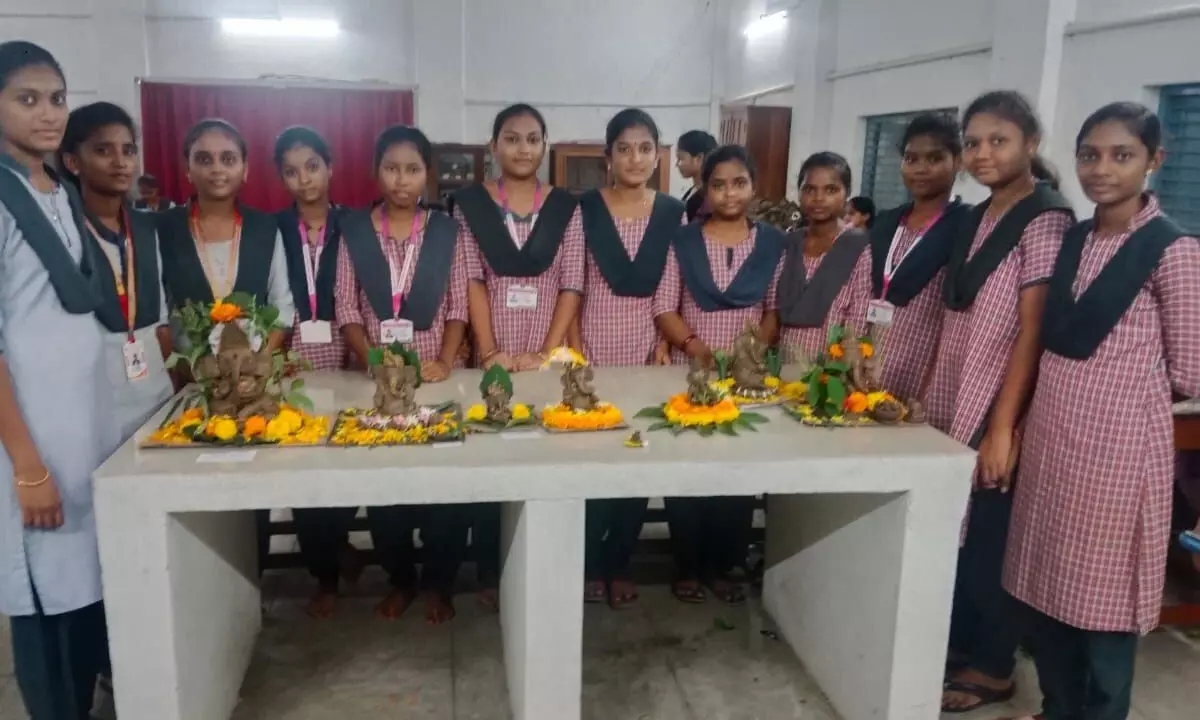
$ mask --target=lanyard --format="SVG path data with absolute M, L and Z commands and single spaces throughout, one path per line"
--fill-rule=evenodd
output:
M 404 251 L 404 259 L 402 268 L 398 273 L 393 258 L 388 257 L 389 273 L 391 285 L 393 319 L 398 318 L 404 299 L 404 290 L 413 266 L 417 236 L 421 229 L 424 213 L 418 208 L 414 213 L 412 226 L 408 237 L 405 243 L 408 247 Z M 380 207 L 380 220 L 381 233 L 384 242 L 391 242 L 389 218 L 385 208 Z
M 209 264 L 199 220 L 199 209 L 197 203 L 193 203 L 190 214 L 191 231 L 198 255 L 215 300 L 221 300 L 231 292 L 236 279 L 235 265 L 237 261 L 242 229 L 242 216 L 238 210 L 234 208 L 234 231 L 230 249 L 225 288 L 223 292 L 218 292 L 218 287 L 214 281 L 214 274 Z
M 930 229 L 939 222 L 945 211 L 944 207 L 920 230 L 910 247 L 899 259 L 894 257 L 901 238 L 906 228 L 907 216 L 903 217 L 893 237 L 884 262 L 881 299 L 886 300 L 891 282 L 898 268 L 913 252 L 921 242 Z
M 320 229 L 320 233 L 314 251 L 310 256 L 309 249 L 309 235 L 307 226 L 302 220 L 299 225 L 299 230 L 302 240 L 302 258 L 304 265 L 307 289 L 310 307 L 310 320 L 317 320 L 317 308 L 316 269 L 325 247 L 327 225 L 323 225 Z
M 501 202 L 505 218 L 505 222 L 512 239 L 518 246 L 522 245 L 518 240 L 515 218 L 509 204 L 507 195 L 504 189 L 504 179 L 497 179 L 497 193 Z M 531 231 L 536 224 L 542 203 L 542 185 L 539 178 L 535 186 L 535 195 L 530 222 Z
M 134 342 L 134 333 L 136 317 L 136 269 L 130 221 L 126 211 L 122 208 L 120 216 L 123 240 L 123 255 L 124 267 L 122 272 L 120 259 L 115 266 L 110 262 L 120 304 L 127 322 L 128 338 L 129 343 Z M 92 224 L 90 220 L 85 220 L 88 230 L 98 239 L 103 241 L 104 236 Z

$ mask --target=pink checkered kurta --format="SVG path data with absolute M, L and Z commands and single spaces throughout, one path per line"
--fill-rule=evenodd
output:
M 1172 390 L 1189 397 L 1200 395 L 1200 245 L 1195 238 L 1180 238 L 1169 248 L 1125 315 L 1088 360 L 1074 360 L 1045 352 L 1024 435 L 1003 583 L 1012 596 L 1069 625 L 1087 630 L 1147 633 L 1158 625 L 1169 541 L 1174 465 Z M 1074 288 L 1076 297 L 1087 288 L 1134 231 L 1162 212 L 1153 198 L 1135 219 L 1129 231 L 1116 235 L 1089 235 Z
M 821 327 L 782 326 L 778 343 L 787 362 L 800 362 L 813 359 L 825 349 L 830 329 L 836 325 L 842 325 L 854 338 L 863 335 L 866 330 L 866 314 L 871 291 L 871 255 L 868 247 L 864 249 L 846 282 L 837 294 Z M 807 277 L 812 278 L 825 256 L 817 257 L 804 256 L 804 264 Z
M 292 331 L 287 342 L 287 349 L 298 352 L 302 360 L 306 361 L 311 367 L 311 371 L 326 371 L 339 370 L 345 367 L 347 352 L 347 347 L 343 336 L 335 329 L 332 333 L 332 342 L 327 344 L 305 344 L 301 342 L 300 325 L 300 317 L 298 313 L 293 318 Z M 304 249 L 308 254 L 314 268 L 318 268 L 319 260 L 316 256 L 317 246 L 310 243 Z
M 887 328 L 878 328 L 876 332 L 879 349 L 883 363 L 882 381 L 885 388 L 902 398 L 913 398 L 918 395 L 922 381 L 934 359 L 945 313 L 944 296 L 945 271 L 940 271 L 905 307 L 895 307 L 892 325 Z M 922 228 L 911 229 L 902 225 L 894 257 L 903 258 L 920 235 Z
M 643 365 L 650 361 L 660 336 L 654 323 L 653 296 L 645 298 L 617 296 L 613 292 L 589 252 L 586 257 L 586 268 L 583 303 L 581 309 L 581 330 L 584 354 L 592 364 L 600 366 L 620 366 Z M 650 217 L 629 219 L 613 217 L 614 222 L 629 258 L 635 258 L 649 222 Z
M 731 350 L 734 340 L 745 328 L 747 322 L 760 323 L 765 312 L 778 309 L 777 291 L 782 262 L 778 265 L 762 302 L 749 307 L 708 312 L 701 309 L 685 286 L 673 246 L 669 252 L 664 274 L 652 304 L 654 317 L 669 312 L 679 312 L 683 320 L 693 333 L 712 350 Z M 732 263 L 726 264 L 727 248 L 704 234 L 704 241 L 714 281 L 718 289 L 725 290 L 733 280 L 754 247 L 757 237 L 757 227 L 748 238 L 733 249 Z M 687 364 L 688 356 L 682 351 L 674 347 L 670 355 L 674 364 Z
M 962 443 L 968 443 L 984 422 L 1001 387 L 1019 330 L 1019 296 L 1022 289 L 1048 281 L 1071 218 L 1067 212 L 1051 211 L 1038 216 L 1026 228 L 1018 244 L 984 283 L 971 307 L 963 311 L 946 311 L 940 347 L 926 401 L 928 417 L 933 426 Z M 996 226 L 998 218 L 985 218 L 975 235 L 969 257 L 974 255 Z
M 467 299 L 466 248 L 459 237 L 446 292 L 429 330 L 414 330 L 413 348 L 424 363 L 440 359 L 446 322 L 455 321 L 468 322 Z M 363 326 L 372 345 L 379 345 L 381 337 L 381 323 L 357 279 L 353 263 L 344 241 L 339 247 L 335 293 L 335 314 L 338 327 L 357 323 Z M 407 251 L 419 253 L 426 237 L 423 228 L 415 244 L 404 241 L 380 239 L 384 254 L 398 269 L 402 268 Z M 415 257 L 412 270 L 405 284 L 404 293 L 410 292 L 417 262 Z M 461 361 L 456 361 L 456 366 L 461 366 Z
M 559 294 L 564 291 L 582 292 L 584 287 L 585 244 L 580 210 L 576 209 L 567 226 L 555 260 L 542 275 L 532 278 L 504 277 L 493 273 L 460 209 L 455 211 L 459 226 L 459 243 L 465 251 L 466 274 L 468 279 L 485 283 L 489 296 L 492 327 L 497 349 L 510 355 L 541 352 L 551 325 Z M 513 309 L 506 307 L 507 289 L 513 286 L 531 286 L 537 288 L 538 304 L 536 309 Z M 514 217 L 517 234 L 515 240 L 518 247 L 523 247 L 533 229 L 529 218 Z

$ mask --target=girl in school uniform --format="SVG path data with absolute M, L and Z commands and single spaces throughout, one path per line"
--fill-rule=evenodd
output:
M 780 346 L 788 362 L 801 362 L 814 358 L 825 350 L 830 330 L 835 325 L 844 326 L 849 336 L 857 337 L 865 332 L 870 273 L 869 237 L 866 233 L 848 226 L 842 218 L 852 180 L 851 171 L 844 157 L 832 152 L 820 152 L 811 156 L 802 164 L 798 180 L 802 213 L 808 222 L 804 228 L 788 236 L 784 262 L 779 284 Z
M 275 141 L 274 164 L 294 201 L 292 206 L 276 214 L 286 262 L 289 282 L 296 311 L 286 346 L 299 354 L 315 373 L 344 369 L 347 351 L 343 335 L 334 330 L 334 288 L 341 234 L 339 223 L 341 210 L 330 203 L 329 191 L 333 160 L 326 140 L 311 128 L 296 126 L 285 129 Z M 319 586 L 306 611 L 316 619 L 332 618 L 336 607 L 340 577 L 354 583 L 362 573 L 364 561 L 348 540 L 349 530 L 358 508 L 297 508 L 292 510 L 302 558 Z
M 758 324 L 763 341 L 773 342 L 778 326 L 776 294 L 785 239 L 782 233 L 769 225 L 751 222 L 746 215 L 754 194 L 755 168 L 744 147 L 726 145 L 713 152 L 705 161 L 702 177 L 712 215 L 678 232 L 668 252 L 666 267 L 654 299 L 653 310 L 661 335 L 672 345 L 671 358 L 677 365 L 697 359 L 711 366 L 715 349 L 729 349 L 748 323 Z M 754 508 L 754 497 L 666 498 L 666 508 L 678 574 L 671 591 L 680 602 L 704 602 L 706 585 L 720 601 L 730 604 L 745 603 L 745 589 L 729 579 L 729 570 L 744 563 L 748 548 Z
M 0 613 L 10 617 L 15 675 L 27 711 L 34 720 L 85 720 L 89 715 L 97 675 L 108 672 L 108 655 L 92 500 L 92 474 L 119 439 L 112 388 L 96 378 L 105 376 L 105 332 L 94 317 L 102 302 L 92 279 L 94 272 L 109 272 L 93 244 L 85 242 L 83 209 L 77 193 L 42 162 L 45 156 L 58 150 L 67 123 L 66 90 L 62 69 L 47 51 L 29 42 L 0 43 L 0 445 L 0 484 L 0 554 L 7 562 L 0 576 Z
M 163 266 L 163 277 L 170 309 L 177 310 L 189 302 L 208 303 L 239 291 L 253 296 L 260 305 L 271 305 L 278 309 L 280 318 L 293 318 L 296 308 L 289 282 L 288 268 L 276 218 L 240 204 L 237 196 L 248 175 L 246 141 L 232 125 L 218 118 L 198 122 L 185 136 L 183 149 L 189 181 L 196 193 L 187 204 L 159 213 L 159 229 Z M 271 332 L 266 342 L 271 349 L 283 348 L 286 330 Z M 176 345 L 181 344 L 181 333 L 176 333 Z
M 60 152 L 60 165 L 72 176 L 81 192 L 86 230 L 104 262 L 94 275 L 102 304 L 95 313 L 105 331 L 105 361 L 107 376 L 116 400 L 121 443 L 133 435 L 173 394 L 173 384 L 163 360 L 173 351 L 161 278 L 159 246 L 154 221 L 148 214 L 135 212 L 127 200 L 137 166 L 138 148 L 133 120 L 125 110 L 111 103 L 99 102 L 76 109 L 70 114 Z
M 459 222 L 459 240 L 466 254 L 470 323 L 477 357 L 483 369 L 497 363 L 514 372 L 539 369 L 550 351 L 564 344 L 578 312 L 584 279 L 584 240 L 576 199 L 566 190 L 544 186 L 537 175 L 546 151 L 546 125 L 541 113 L 529 105 L 519 104 L 504 109 L 494 118 L 491 150 L 501 169 L 501 178 L 464 189 L 454 196 L 455 216 Z M 476 505 L 474 534 L 482 603 L 495 607 L 499 580 L 499 504 Z
M 432 163 L 432 145 L 419 129 L 397 125 L 383 132 L 376 142 L 374 164 L 383 202 L 372 210 L 349 213 L 342 220 L 342 244 L 338 251 L 335 297 L 337 324 L 354 356 L 366 359 L 371 348 L 400 343 L 415 349 L 421 361 L 421 379 L 430 383 L 448 379 L 466 328 L 468 314 L 466 249 L 455 222 L 443 213 L 423 209 L 420 202 Z M 413 601 L 418 587 L 412 538 L 414 528 L 419 526 L 426 556 L 421 580 L 426 598 L 428 622 L 437 624 L 453 618 L 452 590 L 466 540 L 467 516 L 464 508 L 452 505 L 378 507 L 368 510 L 373 542 L 395 590 L 377 608 L 383 618 L 397 619 Z
M 684 133 L 678 138 L 676 146 L 676 166 L 681 176 L 692 181 L 692 185 L 687 188 L 682 197 L 686 208 L 687 222 L 692 222 L 699 216 L 704 205 L 705 195 L 702 184 L 702 172 L 705 158 L 719 146 L 716 140 L 709 132 L 701 130 L 692 130 Z
M 957 120 L 934 112 L 915 117 L 906 128 L 900 148 L 902 154 L 901 177 L 913 201 L 879 214 L 871 231 L 871 299 L 867 313 L 878 339 L 877 351 L 882 359 L 882 381 L 884 387 L 901 398 L 917 398 L 934 358 L 944 315 L 943 295 L 944 269 L 959 227 L 971 209 L 951 194 L 961 165 L 962 145 Z
M 666 266 L 670 243 L 684 221 L 685 209 L 681 201 L 646 187 L 657 167 L 659 131 L 651 116 L 639 109 L 626 109 L 611 118 L 606 129 L 606 150 L 615 184 L 610 188 L 590 191 L 581 196 L 580 203 L 587 255 L 580 328 L 583 354 L 595 366 L 628 366 L 667 361 L 665 343 L 661 343 L 653 312 L 653 299 Z M 616 610 L 637 602 L 637 589 L 629 578 L 629 563 L 640 533 L 646 502 L 643 497 L 588 501 L 587 506 L 585 577 L 585 602 L 607 602 Z
M 1043 696 L 1043 716 L 1047 720 L 1119 720 L 1129 713 L 1138 638 L 1158 626 L 1170 534 L 1174 462 L 1172 395 L 1200 396 L 1200 243 L 1163 214 L 1157 198 L 1144 191 L 1147 180 L 1163 161 L 1161 124 L 1152 111 L 1135 103 L 1118 103 L 1100 109 L 1086 120 L 1077 138 L 1076 170 L 1084 192 L 1096 205 L 1095 216 L 1068 231 L 1050 281 L 1042 332 L 1044 349 L 1024 434 L 1004 574 L 1004 587 L 1024 606 L 1031 620 L 1029 632 Z
M 1041 136 L 1040 124 L 1028 101 L 1016 92 L 1000 91 L 984 94 L 969 105 L 963 117 L 965 166 L 975 179 L 992 191 L 988 200 L 973 209 L 958 234 L 946 269 L 944 326 L 926 400 L 931 425 L 980 452 L 963 544 L 960 553 L 950 639 L 951 665 L 943 698 L 943 712 L 960 713 L 1011 698 L 1016 688 L 1011 679 L 1019 637 L 1000 578 L 1011 507 L 1008 489 L 1016 459 L 1019 423 L 1032 391 L 1040 352 L 1039 333 L 1049 278 L 1064 234 L 1074 220 L 1069 204 L 1051 185 L 1037 180 L 1048 175 L 1037 154 Z

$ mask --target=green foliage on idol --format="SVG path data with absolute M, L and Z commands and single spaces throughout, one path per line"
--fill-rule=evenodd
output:
M 848 390 L 847 375 L 850 369 L 849 365 L 840 359 L 833 357 L 833 348 L 840 348 L 845 336 L 845 329 L 839 325 L 830 328 L 825 351 L 818 355 L 811 368 L 802 379 L 808 386 L 808 403 L 816 414 L 825 417 L 833 417 L 842 413 Z
M 398 342 L 394 342 L 389 345 L 371 348 L 368 352 L 368 366 L 375 367 L 384 365 L 389 356 L 401 359 L 404 365 L 416 368 L 416 387 L 420 387 L 422 380 L 420 369 L 421 365 L 418 353 Z
M 513 394 L 513 386 L 510 373 L 503 367 L 497 364 L 495 364 L 483 374 L 479 387 L 481 394 L 486 395 L 490 386 L 494 384 L 498 385 L 511 397 Z

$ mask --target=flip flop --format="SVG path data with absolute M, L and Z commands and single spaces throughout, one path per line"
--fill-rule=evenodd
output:
M 971 696 L 979 699 L 978 703 L 961 707 L 949 707 L 943 702 L 941 709 L 942 713 L 951 714 L 961 714 L 973 712 L 985 706 L 1008 702 L 1016 695 L 1016 682 L 1011 683 L 1008 688 L 1001 690 L 994 689 L 968 682 L 952 680 L 946 682 L 943 688 L 944 692 L 952 692 Z
M 672 583 L 671 590 L 673 596 L 679 601 L 688 604 L 701 604 L 706 602 L 707 596 L 705 589 L 699 585 L 692 587 L 684 587 L 680 582 Z
M 590 581 L 585 583 L 584 594 L 584 602 L 590 604 L 596 604 L 605 602 L 608 592 L 603 581 Z
M 709 588 L 718 600 L 727 605 L 734 607 L 744 605 L 747 600 L 747 596 L 743 586 L 739 583 L 724 581 L 725 588 L 724 593 L 716 587 L 716 583 L 710 584 Z
M 636 604 L 640 599 L 636 588 L 629 594 L 623 597 L 619 597 L 614 594 L 610 582 L 608 597 L 608 603 L 611 609 L 616 610 L 621 610 L 630 608 Z

